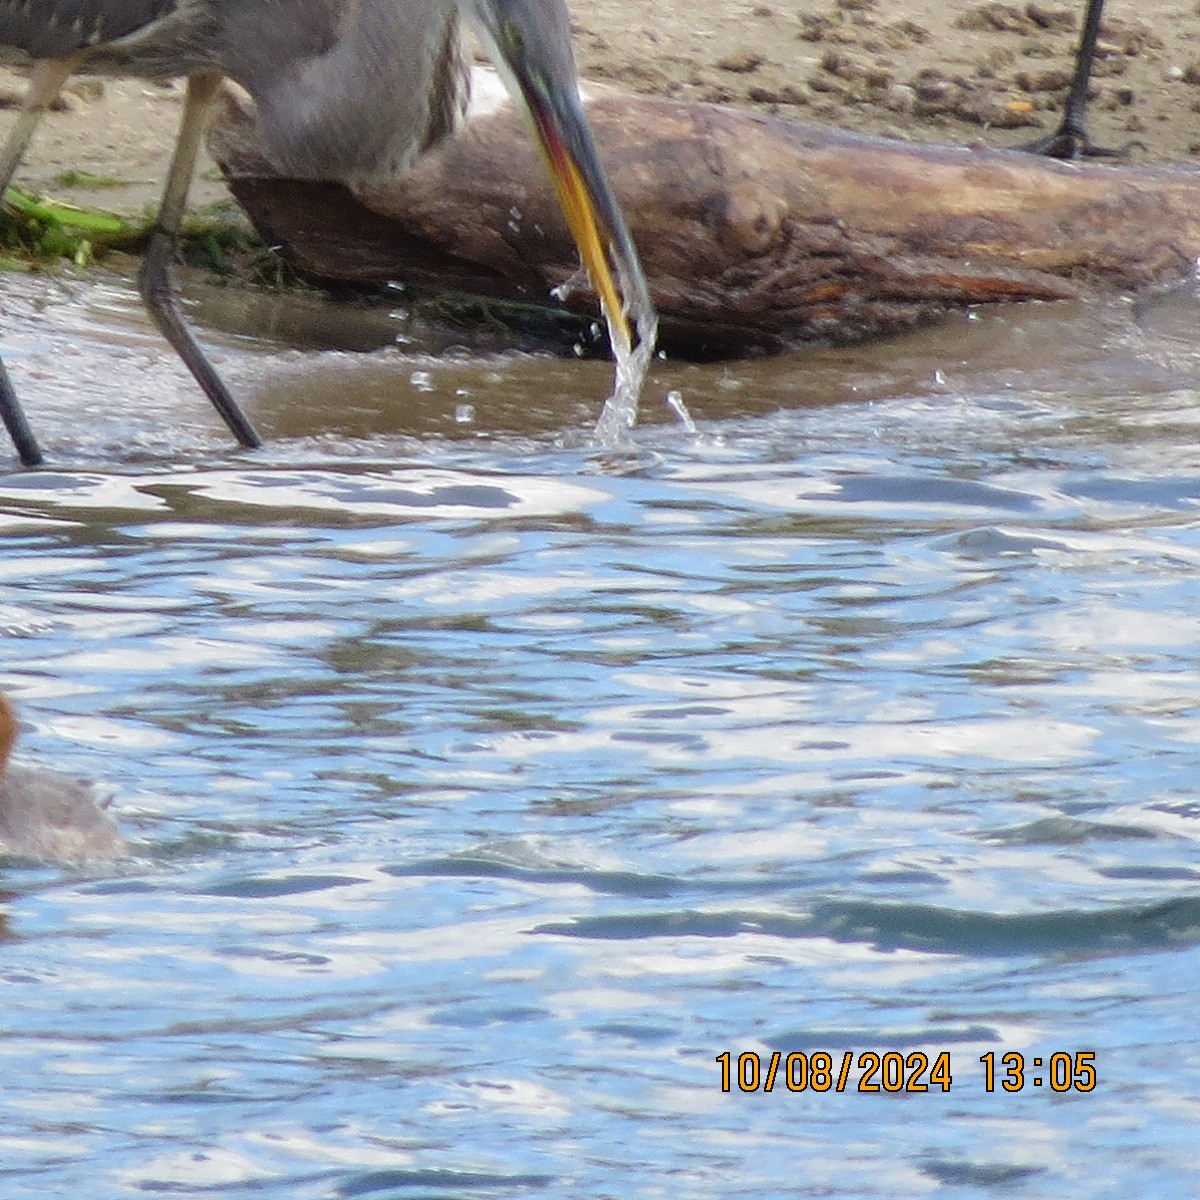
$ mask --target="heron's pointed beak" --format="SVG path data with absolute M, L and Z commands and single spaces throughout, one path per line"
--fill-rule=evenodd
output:
M 586 269 L 615 334 L 623 340 L 626 352 L 632 346 L 632 335 L 618 280 L 641 279 L 641 269 L 623 218 L 600 167 L 589 132 L 580 112 L 576 126 L 564 128 L 553 112 L 532 102 L 530 107 L 537 133 L 563 212 Z M 582 141 L 584 154 L 578 153 Z
M 574 81 L 552 82 L 520 61 L 507 58 L 506 66 L 528 110 L 562 208 L 582 260 L 609 321 L 610 335 L 624 344 L 613 348 L 619 353 L 629 351 L 635 344 L 629 314 L 635 315 L 637 337 L 653 339 L 655 320 L 646 280 L 629 229 L 603 170 Z

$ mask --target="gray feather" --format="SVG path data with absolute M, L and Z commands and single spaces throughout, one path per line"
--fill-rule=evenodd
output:
M 58 57 L 83 49 L 104 45 L 139 32 L 170 15 L 179 7 L 180 0 L 0 0 L 0 44 L 21 50 L 36 58 Z

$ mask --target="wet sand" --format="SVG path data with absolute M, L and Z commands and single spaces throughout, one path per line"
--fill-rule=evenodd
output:
M 980 138 L 996 146 L 1021 144 L 1056 128 L 1073 65 L 1086 0 L 1051 0 L 1018 4 L 931 0 L 805 0 L 793 6 L 765 0 L 641 0 L 624 6 L 603 0 L 579 10 L 579 56 L 585 72 L 643 91 L 769 110 L 790 118 L 891 136 L 960 143 Z M 1093 78 L 1092 124 L 1097 142 L 1118 145 L 1135 138 L 1145 143 L 1144 160 L 1185 159 L 1200 149 L 1200 21 L 1195 5 L 1172 0 L 1108 0 Z M 606 35 L 605 28 L 621 30 L 620 38 Z

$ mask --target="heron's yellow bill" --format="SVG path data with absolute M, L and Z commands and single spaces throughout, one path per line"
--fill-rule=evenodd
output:
M 610 264 L 607 242 L 601 231 L 600 209 L 594 195 L 574 157 L 557 132 L 540 111 L 533 109 L 540 141 L 561 206 L 585 267 L 601 302 L 612 335 L 618 336 L 622 342 L 621 351 L 628 352 L 632 344 L 631 330 L 618 284 Z

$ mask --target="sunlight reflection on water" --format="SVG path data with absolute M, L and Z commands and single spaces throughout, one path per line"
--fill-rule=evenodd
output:
M 233 452 L 185 385 L 100 401 L 94 425 L 52 387 L 30 397 L 56 466 L 0 478 L 2 684 L 23 707 L 25 758 L 98 778 L 137 854 L 124 869 L 90 876 L 12 862 L 5 869 L 0 1187 L 6 1197 L 217 1190 L 283 1197 L 442 1195 L 928 1196 L 1035 1191 L 1060 1196 L 1188 1195 L 1195 1191 L 1194 983 L 1200 939 L 1197 499 L 1191 351 L 1140 332 L 1126 307 L 1003 313 L 891 346 L 724 367 L 676 367 L 699 430 L 692 438 L 661 413 L 624 456 L 593 452 L 579 436 L 602 364 L 456 361 L 418 398 L 382 386 L 391 358 L 351 362 L 280 373 L 269 344 L 225 349 L 276 441 L 258 455 Z M 949 1052 L 950 1093 L 720 1092 L 718 1052 Z M 1094 1050 L 1101 1084 L 1091 1093 L 1032 1085 L 1033 1057 Z M 985 1092 L 980 1056 L 1025 1053 L 1024 1090 Z M 471 386 L 478 416 L 468 437 L 451 433 L 455 387 Z M 65 301 L 41 337 L 87 322 Z M 919 389 L 939 369 L 953 394 Z M 125 306 L 104 301 L 119 341 Z

